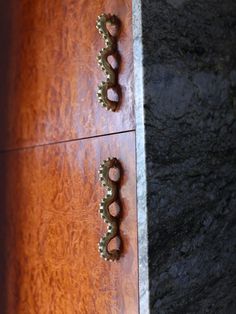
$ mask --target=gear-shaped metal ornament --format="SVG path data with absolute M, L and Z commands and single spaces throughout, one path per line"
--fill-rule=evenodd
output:
M 117 48 L 117 37 L 112 35 L 107 28 L 107 24 L 115 26 L 119 29 L 120 25 L 120 21 L 115 15 L 107 14 L 101 14 L 97 19 L 96 27 L 103 38 L 105 42 L 105 46 L 99 53 L 97 57 L 98 64 L 104 72 L 106 76 L 106 81 L 102 81 L 100 85 L 98 86 L 98 90 L 97 95 L 99 103 L 107 110 L 111 111 L 115 111 L 118 106 L 118 101 L 113 101 L 108 98 L 108 90 L 118 88 L 117 70 L 112 67 L 108 61 L 108 57 L 112 55 L 114 57 L 118 55 Z
M 120 255 L 120 248 L 109 251 L 108 246 L 109 242 L 113 239 L 117 237 L 121 241 L 119 233 L 119 215 L 115 216 L 111 215 L 110 210 L 109 212 L 109 207 L 112 203 L 116 202 L 120 203 L 119 200 L 119 183 L 120 177 L 118 181 L 113 181 L 109 176 L 109 172 L 111 168 L 118 168 L 120 176 L 121 174 L 121 165 L 119 161 L 115 158 L 107 158 L 109 159 L 102 161 L 104 162 L 100 165 L 99 174 L 99 178 L 102 184 L 106 189 L 106 193 L 105 197 L 101 201 L 99 211 L 102 218 L 107 225 L 107 231 L 105 235 L 101 238 L 98 244 L 98 249 L 101 256 L 104 260 L 111 261 L 115 261 L 119 259 Z

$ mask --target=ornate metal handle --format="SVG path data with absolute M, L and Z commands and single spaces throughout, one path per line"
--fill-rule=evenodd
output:
M 108 57 L 111 55 L 116 56 L 116 60 L 118 64 L 117 39 L 117 37 L 112 35 L 107 28 L 107 23 L 116 26 L 119 30 L 120 23 L 119 19 L 114 15 L 107 14 L 103 14 L 98 17 L 96 27 L 103 38 L 105 42 L 105 46 L 99 53 L 97 57 L 98 64 L 104 72 L 106 76 L 106 81 L 102 81 L 102 83 L 98 86 L 98 90 L 97 95 L 99 103 L 107 110 L 111 111 L 115 111 L 118 105 L 118 101 L 113 101 L 108 98 L 108 90 L 113 88 L 118 88 L 118 84 L 117 73 L 118 69 L 113 68 L 108 61 Z
M 115 158 L 108 158 L 108 159 L 103 161 L 103 162 L 100 166 L 99 173 L 99 177 L 102 184 L 106 189 L 106 193 L 105 197 L 101 201 L 99 211 L 103 220 L 107 225 L 107 231 L 103 237 L 100 240 L 98 244 L 98 249 L 101 256 L 104 260 L 113 261 L 118 260 L 120 256 L 120 252 L 121 242 L 119 231 L 119 218 L 121 210 L 120 206 L 119 197 L 119 182 L 121 174 L 121 166 L 119 161 Z M 118 215 L 112 216 L 109 210 L 109 206 L 114 202 L 118 203 L 120 209 Z M 113 238 L 118 238 L 120 243 L 119 248 L 109 251 L 108 246 L 110 242 Z M 110 178 L 109 172 L 111 168 L 117 168 L 119 171 L 119 178 L 116 182 Z

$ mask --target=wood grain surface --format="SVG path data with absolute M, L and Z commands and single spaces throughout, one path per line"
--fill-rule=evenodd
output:
M 56 0 L 52 1 L 44 0 L 9 0 L 0 2 L 0 14 L 1 26 L 0 33 L 0 79 L 1 83 L 0 94 L 0 121 L 1 125 L 0 142 L 0 149 L 4 150 L 12 148 L 38 145 L 51 142 L 55 142 L 117 132 L 134 129 L 133 93 L 132 89 L 133 81 L 131 0 L 98 0 L 94 1 L 82 0 Z M 98 104 L 96 94 L 98 84 L 104 79 L 104 75 L 97 65 L 96 57 L 100 49 L 104 47 L 104 43 L 95 26 L 97 17 L 102 12 L 115 14 L 120 18 L 122 25 L 119 41 L 119 51 L 122 59 L 119 76 L 119 81 L 122 91 L 121 105 L 117 113 L 107 112 Z
M 134 131 L 124 134 L 107 136 L 91 139 L 51 145 L 0 154 L 1 162 L 0 174 L 1 178 L 1 218 L 0 237 L 1 253 L 0 257 L 1 265 L 1 289 L 0 306 L 2 314 L 76 314 L 94 313 L 99 314 L 138 314 L 137 234 L 136 225 L 135 150 Z M 124 244 L 122 258 L 116 263 L 106 262 L 100 258 L 97 248 L 97 244 L 101 235 L 106 231 L 106 226 L 99 216 L 98 209 L 100 200 L 103 196 L 104 192 L 98 179 L 97 171 L 101 161 L 112 155 L 119 159 L 123 167 L 123 178 L 121 184 L 121 198 L 123 209 L 121 228 L 121 234 Z

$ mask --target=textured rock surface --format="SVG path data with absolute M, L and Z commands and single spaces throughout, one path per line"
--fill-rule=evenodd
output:
M 143 5 L 143 20 L 145 107 L 148 186 L 149 235 L 150 290 L 151 296 L 151 313 L 165 314 L 210 313 L 236 314 L 236 54 L 236 0 L 144 0 Z

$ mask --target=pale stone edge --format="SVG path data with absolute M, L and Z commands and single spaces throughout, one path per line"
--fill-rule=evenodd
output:
M 145 129 L 144 104 L 143 59 L 142 27 L 142 21 L 141 0 L 132 0 L 132 12 L 133 42 L 134 72 L 134 96 L 135 106 L 136 128 L 136 157 L 137 179 L 137 202 L 138 224 L 138 247 L 139 269 L 139 310 L 140 314 L 150 314 L 149 299 L 149 282 L 148 259 L 148 235 L 147 212 L 147 191 L 146 168 L 145 134 Z

